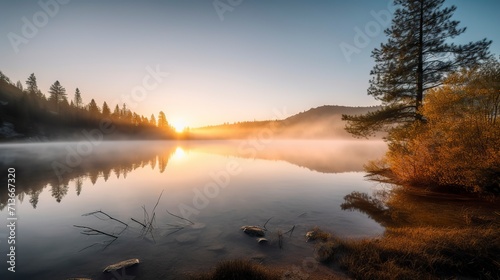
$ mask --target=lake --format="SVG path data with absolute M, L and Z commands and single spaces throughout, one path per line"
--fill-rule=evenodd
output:
M 344 196 L 354 191 L 371 193 L 378 185 L 364 179 L 363 164 L 370 160 L 380 158 L 386 151 L 386 144 L 381 141 L 269 141 L 235 140 L 231 141 L 157 141 L 75 142 L 12 144 L 0 144 L 0 157 L 2 169 L 2 185 L 6 185 L 8 168 L 15 168 L 16 182 L 16 273 L 8 272 L 6 263 L 9 246 L 6 241 L 11 233 L 6 226 L 0 227 L 0 250 L 2 261 L 1 279 L 66 279 L 72 277 L 86 277 L 94 279 L 120 279 L 117 275 L 101 272 L 107 265 L 130 258 L 138 258 L 142 263 L 129 272 L 130 279 L 181 279 L 188 273 L 211 269 L 219 261 L 230 259 L 254 259 L 265 264 L 290 267 L 313 261 L 314 246 L 305 241 L 305 233 L 316 225 L 341 236 L 364 237 L 380 235 L 385 229 L 364 214 L 356 211 L 342 211 L 340 207 Z M 268 244 L 258 244 L 255 237 L 250 237 L 239 229 L 245 225 L 266 225 Z M 6 225 L 9 214 L 7 187 L 0 190 L 0 211 Z M 284 233 L 281 247 L 278 240 L 278 231 Z

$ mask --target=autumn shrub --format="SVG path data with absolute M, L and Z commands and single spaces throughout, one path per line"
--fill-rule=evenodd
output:
M 486 192 L 500 193 L 500 66 L 498 61 L 493 61 L 479 69 L 467 70 L 449 76 L 443 86 L 431 90 L 427 93 L 422 110 L 424 121 L 418 122 L 394 129 L 389 136 L 389 151 L 386 157 L 386 161 L 395 177 L 400 183 L 409 184 L 413 186 L 436 186 L 449 191 Z

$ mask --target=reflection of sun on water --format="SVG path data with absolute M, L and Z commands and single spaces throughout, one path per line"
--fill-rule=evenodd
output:
M 173 155 L 172 156 L 173 159 L 182 159 L 185 155 L 185 151 L 179 146 L 178 146 L 175 151 Z

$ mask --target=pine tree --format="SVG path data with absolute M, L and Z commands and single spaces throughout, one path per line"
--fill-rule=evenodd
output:
M 59 81 L 55 81 L 51 86 L 49 90 L 50 98 L 49 96 L 49 101 L 54 105 L 58 112 L 60 112 L 60 104 L 65 101 L 67 102 L 66 93 L 66 91 L 64 87 L 62 87 Z
M 380 130 L 389 131 L 398 125 L 410 123 L 422 120 L 422 116 L 420 110 L 425 92 L 430 89 L 440 86 L 447 75 L 463 67 L 469 67 L 479 63 L 489 56 L 488 48 L 492 41 L 483 40 L 462 45 L 457 45 L 448 41 L 465 32 L 466 28 L 458 28 L 459 21 L 450 20 L 457 7 L 442 8 L 444 0 L 394 0 L 398 8 L 395 12 L 391 27 L 384 31 L 389 40 L 371 53 L 376 63 L 371 73 L 370 86 L 367 93 L 382 102 L 382 109 L 360 116 L 343 116 L 343 119 L 349 121 L 345 129 L 356 136 L 367 137 Z
M 6 83 L 11 84 L 11 80 L 5 75 L 0 71 L 0 81 L 2 81 Z
M 150 118 L 150 122 L 149 120 L 150 125 L 155 126 L 157 125 L 155 116 L 154 115 L 153 113 Z
M 157 124 L 158 128 L 160 128 L 164 129 L 168 127 L 168 123 L 166 119 L 166 117 L 163 111 L 160 111 L 158 115 L 158 119 Z
M 107 118 L 108 117 L 111 115 L 111 112 L 109 107 L 106 102 L 104 102 L 102 108 L 102 113 L 103 117 Z
M 111 118 L 115 121 L 118 121 L 120 118 L 120 109 L 118 105 L 116 105 L 114 110 L 111 116 L 113 117 Z
M 26 89 L 28 93 L 30 96 L 31 97 L 39 100 L 44 99 L 44 97 L 42 93 L 38 88 L 36 77 L 35 76 L 33 72 L 28 78 L 26 82 L 27 89 Z
M 141 117 L 136 113 L 133 113 L 132 118 L 132 124 L 136 125 L 136 126 L 140 125 L 141 121 Z
M 18 82 L 17 80 L 16 87 L 22 91 L 24 91 L 24 89 L 22 84 L 19 80 Z
M 76 88 L 74 96 L 74 104 L 76 107 L 77 108 L 81 108 L 83 104 L 83 100 L 82 99 L 80 90 L 77 88 Z
M 94 117 L 98 117 L 99 113 L 100 115 L 100 110 L 96 103 L 94 99 L 92 99 L 88 106 L 88 110 L 91 116 Z

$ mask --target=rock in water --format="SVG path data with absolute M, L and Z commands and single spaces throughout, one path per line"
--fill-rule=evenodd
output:
M 307 232 L 305 236 L 306 236 L 306 242 L 310 241 L 311 240 L 315 240 L 315 233 L 314 231 L 311 231 Z
M 257 241 L 259 244 L 267 244 L 268 242 L 269 241 L 265 238 L 258 238 Z
M 257 226 L 244 226 L 240 228 L 247 234 L 251 236 L 254 236 L 261 237 L 265 236 L 265 229 L 261 227 Z
M 117 271 L 123 268 L 127 268 L 137 264 L 139 264 L 139 259 L 131 259 L 123 261 L 122 261 L 118 263 L 110 265 L 105 268 L 103 272 Z

